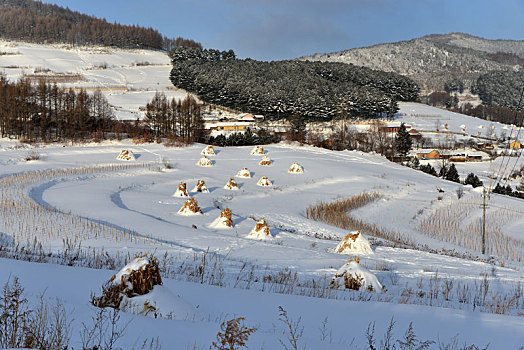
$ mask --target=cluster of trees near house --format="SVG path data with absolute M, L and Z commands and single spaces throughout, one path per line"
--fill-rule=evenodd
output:
M 143 48 L 163 50 L 170 50 L 176 46 L 188 46 L 201 48 L 201 44 L 189 39 L 179 38 L 175 39 L 167 38 L 152 28 L 146 28 L 134 25 L 123 25 L 116 23 L 110 23 L 105 20 L 90 16 L 55 5 L 31 0 L 0 0 L 0 36 L 7 39 L 41 43 L 66 43 L 74 45 L 92 45 L 113 46 L 123 48 Z
M 237 59 L 233 51 L 204 50 L 196 48 L 178 47 L 169 52 L 173 65 L 170 77 L 173 85 L 197 94 L 204 101 L 239 110 L 246 110 L 272 118 L 279 119 L 297 115 L 308 120 L 330 120 L 336 117 L 347 118 L 372 118 L 392 116 L 398 110 L 397 101 L 413 101 L 418 97 L 419 87 L 409 78 L 399 75 L 341 63 L 293 61 L 283 61 L 263 62 L 250 59 Z
M 249 128 L 246 132 L 242 133 L 233 133 L 226 136 L 222 134 L 215 137 L 211 136 L 208 140 L 207 143 L 218 146 L 240 146 L 257 145 L 261 145 L 273 143 L 277 143 L 281 141 L 280 137 L 278 135 L 270 133 L 264 129 L 260 129 L 254 134 Z

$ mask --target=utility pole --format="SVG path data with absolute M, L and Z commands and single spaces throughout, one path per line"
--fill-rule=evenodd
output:
M 483 213 L 482 230 L 482 254 L 484 255 L 486 251 L 486 246 L 485 248 L 486 242 L 485 236 L 486 228 L 486 197 L 487 193 L 485 187 L 483 189 L 483 206 L 482 204 L 483 209 Z

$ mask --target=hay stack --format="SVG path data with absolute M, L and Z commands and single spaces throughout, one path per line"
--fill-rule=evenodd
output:
M 304 170 L 300 164 L 296 162 L 294 162 L 290 167 L 288 171 L 288 173 L 293 174 L 302 174 Z
M 351 259 L 337 271 L 330 282 L 330 286 L 334 288 L 346 288 L 356 290 L 363 288 L 369 291 L 381 291 L 383 288 L 376 276 L 364 267 L 359 264 L 359 258 Z
M 192 192 L 198 192 L 205 193 L 209 193 L 209 191 L 207 188 L 204 180 L 198 180 L 196 186 L 193 188 Z
M 237 172 L 236 177 L 251 178 L 251 172 L 247 169 L 249 168 L 244 168 Z
M 264 155 L 261 160 L 260 159 L 259 165 L 266 166 L 267 166 L 271 165 L 272 161 L 270 158 Z
M 186 188 L 186 184 L 185 182 L 181 182 L 178 186 L 178 187 L 176 191 L 173 195 L 173 197 L 185 197 L 185 198 L 189 197 L 189 195 Z
M 272 186 L 272 182 L 265 176 L 262 176 L 257 183 L 258 186 L 267 187 L 268 187 Z
M 265 153 L 265 151 L 263 147 L 259 145 L 258 145 L 254 147 L 251 152 L 251 155 L 264 155 Z
M 239 190 L 238 186 L 234 179 L 232 178 L 231 177 L 224 187 L 224 189 L 231 190 Z
M 119 160 L 128 161 L 132 161 L 136 160 L 136 158 L 131 150 L 122 149 L 116 159 Z
M 226 209 L 222 210 L 220 216 L 211 224 L 211 228 L 212 227 L 220 229 L 228 229 L 233 227 L 232 213 L 230 209 L 228 208 L 224 208 Z
M 344 238 L 337 246 L 334 250 L 336 253 L 343 254 L 372 254 L 373 252 L 371 243 L 367 239 L 361 235 L 359 231 L 353 231 L 344 237 Z
M 198 207 L 198 203 L 194 198 L 190 198 L 186 200 L 184 204 L 178 212 L 178 214 L 182 215 L 187 216 L 202 214 L 202 212 L 199 206 Z
M 212 155 L 216 155 L 216 153 L 214 147 L 211 145 L 207 145 L 201 152 L 201 154 L 207 156 Z
M 205 167 L 209 167 L 213 166 L 213 162 L 206 156 L 204 155 L 197 163 L 198 166 Z
M 248 235 L 247 238 L 262 240 L 270 240 L 273 238 L 270 233 L 268 224 L 267 224 L 266 220 L 262 219 L 261 219 L 257 221 L 256 225 L 253 229 Z
M 103 308 L 108 307 L 119 309 L 121 303 L 124 297 L 130 298 L 141 295 L 144 295 L 152 291 L 155 285 L 162 285 L 162 281 L 158 265 L 158 261 L 153 257 L 140 256 L 130 262 L 116 274 L 112 276 L 110 280 L 103 285 L 102 290 L 102 295 L 99 297 L 92 296 L 92 305 Z

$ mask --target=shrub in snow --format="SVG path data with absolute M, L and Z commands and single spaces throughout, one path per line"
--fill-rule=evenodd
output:
M 262 176 L 257 183 L 258 186 L 267 187 L 272 186 L 272 183 L 266 176 Z
M 213 164 L 211 160 L 204 155 L 197 163 L 198 166 L 205 167 L 209 167 L 213 166 Z
M 132 151 L 124 149 L 120 152 L 116 159 L 119 160 L 127 161 L 131 161 L 136 160 L 136 159 Z
M 185 182 L 181 182 L 178 186 L 178 187 L 176 191 L 173 195 L 173 197 L 189 197 L 189 195 L 186 188 L 186 184 Z
M 293 174 L 301 174 L 303 173 L 303 169 L 301 165 L 299 163 L 295 162 L 289 167 L 288 173 Z
M 229 228 L 233 227 L 232 213 L 230 209 L 228 208 L 224 208 L 226 209 L 222 210 L 220 216 L 216 219 L 214 221 L 211 225 L 211 227 L 218 228 Z
M 205 147 L 201 152 L 202 155 L 216 155 L 214 147 L 211 145 L 209 145 Z
M 192 192 L 196 192 L 209 193 L 209 191 L 207 188 L 204 180 L 198 180 L 196 185 L 193 189 Z
M 244 168 L 237 172 L 236 177 L 251 178 L 251 174 L 248 168 Z
M 174 319 L 180 319 L 195 318 L 198 314 L 194 307 L 175 295 L 165 287 L 163 287 L 157 260 L 153 257 L 141 256 L 136 258 L 129 263 L 110 279 L 102 288 L 102 295 L 98 297 L 93 296 L 91 301 L 93 305 L 102 308 L 109 307 L 136 314 L 155 317 Z
M 367 289 L 369 291 L 377 291 L 382 290 L 382 286 L 374 274 L 359 264 L 359 258 L 351 259 L 337 271 L 330 282 L 330 286 L 334 288 L 346 288 L 356 290 L 363 288 Z
M 337 246 L 334 251 L 340 254 L 368 254 L 373 253 L 370 242 L 366 238 L 361 235 L 359 231 L 353 231 L 344 237 L 344 238 Z
M 259 165 L 267 166 L 271 165 L 272 162 L 270 158 L 266 156 L 263 156 L 259 163 Z
M 237 190 L 239 189 L 237 184 L 233 178 L 230 178 L 229 180 L 224 187 L 224 189 L 231 190 Z
M 259 145 L 258 145 L 254 147 L 251 152 L 251 155 L 261 155 L 265 154 L 265 151 L 263 147 Z
M 183 215 L 191 215 L 202 214 L 202 212 L 199 206 L 198 207 L 198 203 L 194 198 L 190 198 L 186 200 L 184 204 L 178 212 L 178 214 Z
M 266 220 L 262 219 L 261 219 L 257 221 L 256 225 L 253 229 L 248 235 L 247 238 L 257 239 L 260 240 L 269 240 L 273 238 L 270 233 L 268 224 L 267 224 Z

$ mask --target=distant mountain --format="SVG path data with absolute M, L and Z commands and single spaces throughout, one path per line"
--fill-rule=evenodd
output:
M 146 28 L 134 25 L 124 25 L 116 23 L 110 23 L 105 20 L 90 16 L 55 5 L 29 0 L 0 0 L 0 37 L 7 39 L 39 43 L 67 43 L 75 45 L 92 45 L 113 46 L 123 48 L 140 48 L 169 50 L 177 46 L 201 47 L 201 44 L 189 39 L 178 38 L 174 39 L 167 38 L 153 28 Z
M 505 71 L 518 70 L 524 68 L 524 41 L 510 40 L 490 40 L 462 33 L 452 33 L 443 35 L 437 34 L 429 35 L 415 39 L 393 43 L 389 43 L 325 54 L 316 54 L 298 59 L 301 60 L 335 62 L 342 62 L 400 74 L 410 77 L 426 90 L 443 90 L 446 83 L 457 79 L 463 82 L 465 87 L 469 88 L 476 83 L 477 78 L 482 74 L 492 71 Z

